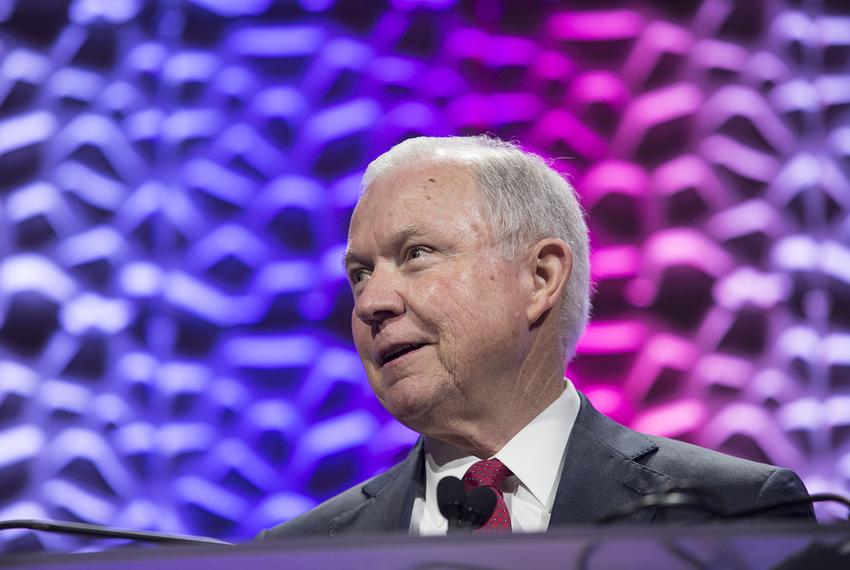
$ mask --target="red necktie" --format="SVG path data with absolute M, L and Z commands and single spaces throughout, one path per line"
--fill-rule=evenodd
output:
M 495 508 L 489 520 L 474 532 L 488 533 L 511 532 L 511 520 L 503 496 L 502 486 L 505 479 L 513 473 L 500 461 L 496 458 L 476 462 L 469 468 L 463 477 L 464 486 L 467 493 L 475 488 L 483 486 L 492 488 L 496 491 L 498 498 Z

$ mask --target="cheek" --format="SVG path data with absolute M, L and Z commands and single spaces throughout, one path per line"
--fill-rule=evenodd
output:
M 516 285 L 515 281 L 505 268 L 485 266 L 471 269 L 459 278 L 451 291 L 446 289 L 446 296 L 451 296 L 452 302 L 448 305 L 447 320 L 459 349 L 480 355 L 492 350 L 501 350 L 507 338 L 515 338 L 524 322 L 521 299 L 523 294 Z
M 428 320 L 436 328 L 450 353 L 459 356 L 470 351 L 469 345 L 477 343 L 482 335 L 487 333 L 493 323 L 492 319 L 494 311 L 493 304 L 497 302 L 490 289 L 493 284 L 484 275 L 484 280 L 472 269 L 446 277 L 440 277 L 432 280 L 420 298 L 422 308 L 429 316 Z
M 432 322 L 441 328 L 452 330 L 455 325 L 467 321 L 476 310 L 474 303 L 476 296 L 476 289 L 471 279 L 467 275 L 461 274 L 444 277 L 442 276 L 429 280 L 426 287 L 417 291 L 420 301 L 420 306 L 432 316 Z

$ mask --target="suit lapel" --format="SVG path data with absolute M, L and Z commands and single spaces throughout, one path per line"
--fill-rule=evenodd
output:
M 412 509 L 418 487 L 424 476 L 423 441 L 421 436 L 406 458 L 388 471 L 374 478 L 363 485 L 361 491 L 365 497 L 365 501 L 352 509 L 331 520 L 328 528 L 329 535 L 348 532 L 365 533 L 383 533 L 406 532 L 409 528 Z
M 641 435 L 613 421 L 596 411 L 584 396 L 581 394 L 581 407 L 568 442 L 560 482 L 553 507 L 549 528 L 567 524 L 594 524 L 605 516 L 643 496 L 659 490 L 670 478 L 635 461 L 657 450 L 657 445 Z M 646 509 L 635 513 L 626 519 L 633 522 L 651 522 L 655 515 L 654 509 Z

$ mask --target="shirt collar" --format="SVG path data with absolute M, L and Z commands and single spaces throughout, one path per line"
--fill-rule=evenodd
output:
M 528 489 L 546 511 L 551 513 L 558 487 L 568 440 L 580 407 L 580 399 L 572 383 L 568 379 L 563 393 L 510 440 L 505 445 L 495 456 L 510 469 L 522 485 Z
M 565 389 L 559 397 L 513 437 L 495 456 L 510 469 L 519 481 L 537 500 L 546 511 L 551 513 L 563 465 L 567 442 L 580 407 L 580 400 L 572 382 L 565 380 Z M 439 480 L 447 476 L 462 478 L 467 469 L 479 459 L 455 447 L 431 438 L 426 438 L 425 465 L 425 500 L 428 510 L 437 509 L 436 488 Z M 442 519 L 437 511 L 436 521 Z

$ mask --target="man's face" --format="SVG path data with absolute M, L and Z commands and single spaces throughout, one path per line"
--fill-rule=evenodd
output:
M 533 283 L 522 276 L 521 263 L 507 260 L 493 237 L 473 177 L 461 167 L 445 165 L 416 165 L 391 172 L 371 184 L 355 209 L 350 226 L 346 265 L 355 300 L 352 322 L 353 337 L 374 392 L 391 414 L 415 430 L 434 436 L 453 431 L 504 408 L 500 400 L 513 391 L 529 340 L 526 306 Z

